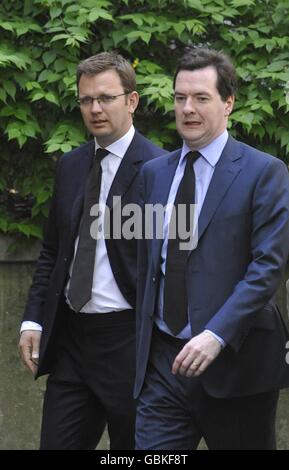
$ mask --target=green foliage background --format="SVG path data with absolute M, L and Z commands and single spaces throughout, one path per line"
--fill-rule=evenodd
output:
M 288 121 L 289 101 L 289 0 L 38 0 L 0 0 L 0 124 L 1 130 L 0 155 L 1 174 L 0 179 L 0 232 L 16 234 L 16 239 L 41 237 L 43 221 L 47 215 L 49 199 L 51 195 L 55 162 L 58 156 L 85 141 L 87 137 L 76 103 L 75 70 L 80 60 L 103 50 L 116 50 L 130 60 L 136 69 L 139 90 L 142 98 L 136 117 L 136 126 L 158 144 L 170 149 L 180 145 L 174 126 L 172 91 L 172 78 L 177 59 L 189 45 L 208 45 L 228 53 L 236 66 L 239 78 L 239 88 L 235 109 L 230 121 L 231 132 L 240 139 L 280 157 L 288 163 L 289 141 Z

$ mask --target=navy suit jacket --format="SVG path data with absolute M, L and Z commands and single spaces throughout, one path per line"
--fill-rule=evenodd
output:
M 272 298 L 278 288 L 288 256 L 289 246 L 289 185 L 288 170 L 282 161 L 229 137 L 220 159 L 216 167 L 199 218 L 197 247 L 189 253 L 186 269 L 187 289 L 189 314 L 193 337 L 207 328 L 223 338 L 227 345 L 200 378 L 202 385 L 212 397 L 226 397 L 248 395 L 289 386 L 289 367 L 285 361 L 288 334 L 281 316 Z M 137 317 L 137 374 L 135 388 L 135 397 L 141 392 L 148 361 L 160 273 L 160 260 L 162 240 L 140 240 L 139 251 Z M 178 150 L 146 164 L 143 168 L 141 178 L 142 204 L 166 204 L 169 192 L 181 152 Z
M 63 291 L 68 278 L 68 271 L 73 256 L 75 239 L 77 235 L 82 212 L 85 186 L 94 155 L 94 140 L 60 157 L 57 169 L 53 197 L 42 249 L 38 260 L 36 270 L 29 293 L 23 320 L 34 321 L 42 325 L 43 329 L 41 337 L 39 365 L 37 376 L 50 372 L 51 365 L 55 352 L 55 343 L 63 325 L 63 306 L 64 300 Z M 106 204 L 111 210 L 111 220 L 113 220 L 113 196 L 121 196 L 121 206 L 131 203 L 137 203 L 139 199 L 139 190 L 138 177 L 141 166 L 147 161 L 166 152 L 152 143 L 136 131 L 133 139 L 120 165 L 111 187 Z M 127 301 L 134 307 L 136 294 L 136 267 L 137 243 L 135 239 L 127 240 L 122 237 L 116 240 L 106 239 L 107 251 L 113 274 L 120 290 Z

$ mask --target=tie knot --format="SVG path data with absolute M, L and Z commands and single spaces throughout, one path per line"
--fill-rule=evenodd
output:
M 201 153 L 197 151 L 192 151 L 186 154 L 187 163 L 188 161 L 191 165 L 192 164 L 200 157 L 201 157 Z
M 110 153 L 109 151 L 105 149 L 100 147 L 100 148 L 97 149 L 95 153 L 95 159 L 100 160 L 101 160 L 107 155 Z

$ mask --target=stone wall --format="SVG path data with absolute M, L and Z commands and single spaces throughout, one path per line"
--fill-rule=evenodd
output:
M 8 262 L 35 262 L 38 257 L 41 245 L 40 241 L 36 241 L 27 249 L 16 252 L 10 253 L 8 247 L 13 242 L 13 238 L 11 237 L 0 234 L 0 263 L 3 262 L 7 263 Z M 280 307 L 282 312 L 287 319 L 289 318 L 289 265 L 288 263 L 286 272 L 279 290 L 277 294 L 277 302 Z M 286 285 L 287 279 L 288 281 Z
M 13 236 L 9 236 L 0 234 L 0 262 L 32 262 L 37 260 L 39 254 L 41 243 L 37 240 L 28 248 L 27 248 L 10 253 L 9 249 L 9 245 L 14 242 Z

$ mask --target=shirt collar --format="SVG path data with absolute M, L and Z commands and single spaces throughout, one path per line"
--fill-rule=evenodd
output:
M 135 133 L 135 129 L 133 125 L 131 125 L 131 126 L 127 133 L 124 135 L 119 139 L 108 146 L 107 145 L 106 150 L 120 158 L 123 158 L 133 138 Z M 99 147 L 100 149 L 100 146 L 97 141 L 95 136 L 94 138 L 95 146 L 95 153 Z
M 215 167 L 219 160 L 226 144 L 229 136 L 227 129 L 226 128 L 222 134 L 221 134 L 209 144 L 202 148 L 198 149 L 198 150 L 206 161 L 213 167 Z M 192 151 L 184 141 L 181 153 L 180 162 L 182 161 L 187 153 Z

